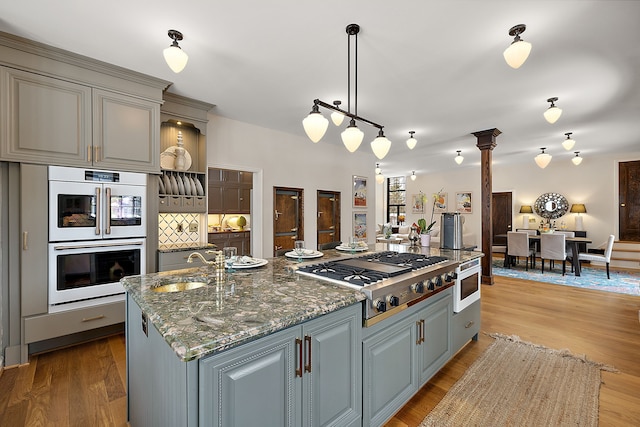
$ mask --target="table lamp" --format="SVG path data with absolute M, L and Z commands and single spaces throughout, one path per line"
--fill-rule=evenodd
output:
M 584 204 L 572 204 L 570 211 L 571 213 L 575 213 L 577 214 L 575 220 L 575 230 L 579 231 L 583 230 L 583 219 L 581 215 L 579 214 L 583 213 L 587 213 L 586 208 Z
M 524 213 L 523 218 L 523 228 L 528 230 L 529 226 L 529 215 L 526 215 L 532 213 L 533 213 L 532 206 L 528 205 L 521 205 L 521 207 L 519 213 Z

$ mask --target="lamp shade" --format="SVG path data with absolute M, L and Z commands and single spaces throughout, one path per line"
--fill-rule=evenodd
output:
M 411 176 L 410 177 L 412 181 L 415 181 L 417 177 L 416 178 L 415 171 L 413 171 Z
M 576 156 L 572 158 L 572 163 L 577 166 L 580 165 L 583 159 L 579 155 L 580 152 L 578 151 L 573 153 L 577 154 L 576 155 Z
M 562 143 L 563 148 L 568 151 L 572 149 L 573 148 L 575 144 L 575 140 L 571 139 L 571 132 L 565 134 L 567 137 Z
M 174 44 L 168 47 L 163 50 L 163 54 L 166 62 L 174 73 L 180 73 L 185 67 L 188 61 L 188 56 L 174 41 Z
M 410 131 L 410 138 L 406 140 L 407 147 L 412 150 L 416 146 L 417 142 L 417 141 L 414 137 L 414 131 Z
M 529 55 L 531 50 L 531 44 L 522 40 L 518 40 L 513 42 L 503 53 L 504 58 L 508 65 L 513 68 L 517 69 L 525 62 Z
M 457 156 L 454 158 L 455 162 L 459 165 L 463 163 L 464 158 L 461 154 L 461 152 L 459 149 L 457 152 Z
M 340 113 L 341 112 L 334 111 L 331 115 L 332 122 L 333 122 L 335 126 L 340 126 L 342 123 L 345 117 L 344 114 Z
M 382 184 L 383 183 L 385 178 L 384 177 L 382 174 L 377 174 L 376 177 L 376 182 L 380 184 Z
M 316 144 L 324 135 L 327 129 L 329 121 L 319 112 L 317 105 L 314 105 L 313 109 L 309 115 L 302 121 L 304 129 L 308 137 Z
M 536 156 L 534 160 L 539 167 L 543 169 L 549 164 L 552 158 L 553 157 L 549 154 L 544 152 L 544 148 L 543 148 L 541 153 Z
M 383 159 L 388 153 L 390 149 L 391 145 L 391 141 L 387 139 L 384 135 L 382 130 L 380 130 L 378 135 L 371 143 L 371 147 L 374 153 L 378 159 Z
M 587 213 L 586 208 L 584 204 L 572 204 L 570 211 L 572 213 Z
M 532 206 L 528 205 L 521 205 L 519 213 L 533 213 L 533 211 Z
M 562 113 L 562 109 L 559 108 L 555 106 L 552 106 L 546 110 L 543 115 L 544 115 L 545 119 L 551 124 L 555 123 L 560 117 Z
M 363 132 L 359 130 L 355 123 L 355 119 L 351 119 L 349 126 L 341 133 L 341 138 L 343 142 L 348 151 L 353 153 L 357 150 L 363 140 L 364 134 Z

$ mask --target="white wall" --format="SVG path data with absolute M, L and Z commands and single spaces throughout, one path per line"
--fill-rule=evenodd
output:
M 304 237 L 307 247 L 315 248 L 317 244 L 317 190 L 339 191 L 342 195 L 341 206 L 342 225 L 341 240 L 347 240 L 352 231 L 352 175 L 368 177 L 368 209 L 354 209 L 359 212 L 367 211 L 368 227 L 368 242 L 375 242 L 375 221 L 374 217 L 375 199 L 375 181 L 374 176 L 375 158 L 364 142 L 356 153 L 350 153 L 340 144 L 329 143 L 323 140 L 315 144 L 306 137 L 301 129 L 301 135 L 287 134 L 210 114 L 207 129 L 207 166 L 250 171 L 255 173 L 252 199 L 252 234 L 253 256 L 273 256 L 273 187 L 303 188 L 304 192 Z

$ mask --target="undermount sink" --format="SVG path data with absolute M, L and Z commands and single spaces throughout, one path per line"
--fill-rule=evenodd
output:
M 180 281 L 178 282 L 170 283 L 151 288 L 152 291 L 157 292 L 163 293 L 174 292 L 179 292 L 196 289 L 207 285 L 207 282 L 195 281 Z

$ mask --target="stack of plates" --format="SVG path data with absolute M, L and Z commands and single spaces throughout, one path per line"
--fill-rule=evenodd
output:
M 285 253 L 285 256 L 289 258 L 293 258 L 298 259 L 298 258 L 307 259 L 318 258 L 323 256 L 324 254 L 321 252 L 310 249 L 305 249 L 302 255 L 299 256 L 295 251 L 290 251 Z
M 188 174 L 178 173 L 164 173 L 162 177 L 158 177 L 159 181 L 159 190 L 160 194 L 171 195 L 194 196 L 205 196 L 204 189 L 197 176 L 195 178 Z

